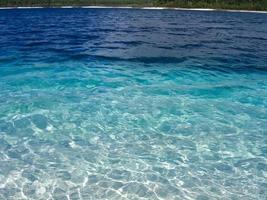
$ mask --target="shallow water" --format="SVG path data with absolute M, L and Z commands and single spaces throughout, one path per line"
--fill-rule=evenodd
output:
M 85 199 L 182 199 L 239 199 L 246 200 L 267 198 L 267 32 L 267 14 L 186 11 L 109 9 L 27 9 L 25 10 L 0 10 L 0 189 L 0 199 Z

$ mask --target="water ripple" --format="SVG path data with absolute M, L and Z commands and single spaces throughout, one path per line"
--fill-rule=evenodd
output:
M 266 16 L 248 13 L 208 12 L 192 11 L 121 9 L 25 9 L 23 10 L 0 10 L 0 17 L 0 123 L 0 199 L 167 199 L 267 199 L 267 181 L 267 136 L 267 67 Z

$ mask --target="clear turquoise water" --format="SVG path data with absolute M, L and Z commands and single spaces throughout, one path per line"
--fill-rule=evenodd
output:
M 0 11 L 0 155 L 0 199 L 73 199 L 182 199 L 221 199 L 264 200 L 267 196 L 267 40 L 267 15 L 215 12 L 118 10 L 114 9 L 69 9 L 17 10 Z

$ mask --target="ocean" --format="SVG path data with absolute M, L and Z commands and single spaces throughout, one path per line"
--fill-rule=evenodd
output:
M 37 199 L 70 200 L 126 199 L 155 200 L 205 200 L 210 199 L 239 200 L 263 200 L 267 198 L 267 14 L 214 11 L 210 12 L 198 11 L 166 10 L 80 8 L 64 9 L 40 9 L 20 9 L 0 10 L 0 199 L 7 200 Z

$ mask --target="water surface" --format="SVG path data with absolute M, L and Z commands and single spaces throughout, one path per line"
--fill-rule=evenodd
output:
M 118 9 L 26 9 L 24 10 L 0 10 L 0 195 L 0 199 L 33 199 L 76 199 L 140 199 L 195 200 L 218 199 L 263 200 L 267 198 L 267 28 L 267 14 L 187 11 Z

